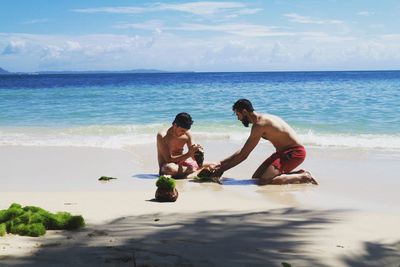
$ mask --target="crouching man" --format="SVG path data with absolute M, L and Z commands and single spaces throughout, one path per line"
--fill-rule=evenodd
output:
M 195 175 L 195 172 L 199 170 L 200 166 L 194 159 L 194 156 L 197 151 L 202 150 L 201 146 L 193 143 L 193 139 L 191 133 L 189 131 L 193 123 L 191 116 L 187 113 L 183 112 L 176 115 L 171 127 L 165 130 L 158 132 L 157 137 L 157 149 L 159 168 L 159 175 L 170 175 L 176 179 L 184 179 L 191 175 Z M 184 154 L 184 147 L 187 146 L 187 152 Z
M 218 175 L 225 171 L 234 167 L 246 159 L 251 152 L 257 145 L 261 138 L 270 141 L 277 151 L 274 153 L 263 162 L 254 173 L 252 177 L 258 179 L 259 185 L 272 184 L 285 184 L 308 183 L 317 184 L 316 180 L 311 176 L 310 172 L 302 170 L 295 171 L 295 168 L 299 166 L 304 160 L 306 156 L 306 151 L 293 129 L 280 117 L 269 114 L 262 114 L 255 111 L 251 102 L 246 99 L 240 99 L 233 105 L 232 109 L 238 118 L 246 128 L 252 123 L 251 132 L 244 146 L 238 151 L 214 166 L 210 167 L 210 171 Z

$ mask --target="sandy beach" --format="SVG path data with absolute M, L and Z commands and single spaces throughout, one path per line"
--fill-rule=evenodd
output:
M 36 1 L 2 0 L 0 6 L 0 193 L 0 267 L 267 267 L 400 267 L 400 27 L 400 1 L 206 1 L 98 1 Z M 160 173 L 178 175 L 174 164 L 193 167 L 189 155 L 202 161 L 201 147 L 204 151 L 204 163 L 215 163 L 208 172 L 217 174 L 226 169 L 220 181 L 206 182 L 196 179 L 170 180 L 164 176 L 156 186 Z M 307 171 L 319 184 L 259 185 L 252 176 L 264 178 L 261 183 L 279 183 L 312 180 Z M 168 197 L 176 197 L 179 192 L 176 202 L 161 202 L 163 193 Z M 297 171 L 297 175 L 273 177 L 278 174 Z M 271 162 L 279 171 L 269 168 Z
M 77 147 L 43 147 L 3 146 L 0 151 L 2 166 L 0 209 L 5 209 L 13 202 L 25 205 L 36 205 L 51 211 L 66 211 L 84 216 L 87 226 L 80 231 L 48 231 L 45 236 L 36 238 L 10 235 L 0 238 L 0 266 L 282 266 L 283 262 L 296 266 L 400 266 L 400 234 L 397 227 L 400 223 L 398 188 L 400 181 L 395 178 L 400 169 L 398 163 L 399 153 L 372 150 L 308 148 L 308 157 L 303 167 L 311 171 L 321 184 L 318 186 L 311 185 L 257 186 L 248 178 L 252 172 L 272 151 L 270 144 L 260 144 L 245 162 L 225 173 L 222 185 L 184 180 L 176 182 L 180 196 L 176 203 L 158 203 L 153 201 L 157 169 L 155 144 L 135 145 L 124 150 Z M 207 161 L 216 161 L 228 155 L 241 146 L 240 142 L 203 141 Z M 102 174 L 119 178 L 103 184 L 97 180 Z

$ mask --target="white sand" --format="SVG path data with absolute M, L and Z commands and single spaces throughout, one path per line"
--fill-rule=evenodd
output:
M 48 231 L 45 236 L 37 238 L 8 235 L 0 238 L 0 266 L 225 266 L 281 266 L 281 261 L 297 266 L 399 266 L 400 262 L 400 216 L 398 190 L 400 186 L 398 161 L 400 157 L 398 153 L 358 150 L 309 149 L 307 161 L 302 166 L 314 174 L 321 185 L 257 186 L 248 179 L 256 168 L 272 151 L 269 145 L 261 144 L 244 163 L 225 173 L 224 185 L 178 181 L 179 199 L 174 203 L 159 203 L 151 201 L 154 196 L 157 167 L 154 144 L 131 147 L 127 151 L 89 148 L 40 147 L 0 147 L 1 172 L 0 193 L 0 210 L 15 202 L 25 205 L 36 205 L 52 211 L 67 211 L 84 216 L 88 226 L 79 231 Z M 204 146 L 207 161 L 219 160 L 238 149 L 241 144 L 216 142 L 205 142 Z M 96 180 L 103 175 L 119 178 L 107 183 L 101 183 Z

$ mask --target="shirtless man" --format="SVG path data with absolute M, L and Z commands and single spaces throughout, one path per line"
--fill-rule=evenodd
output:
M 270 141 L 277 151 L 273 154 L 260 165 L 251 178 L 258 178 L 259 185 L 272 184 L 281 184 L 308 183 L 318 184 L 309 172 L 303 170 L 291 172 L 304 161 L 306 154 L 305 148 L 302 145 L 295 132 L 285 121 L 275 115 L 256 113 L 250 101 L 246 99 L 240 99 L 234 104 L 232 108 L 238 118 L 246 128 L 252 123 L 251 133 L 243 147 L 232 155 L 222 161 L 211 169 L 216 175 L 220 174 L 244 161 L 259 142 L 261 138 Z
M 196 151 L 202 149 L 200 145 L 193 144 L 193 139 L 189 130 L 193 122 L 191 116 L 187 113 L 178 113 L 170 128 L 166 130 L 160 131 L 157 135 L 157 146 L 159 169 L 159 175 L 170 175 L 177 179 L 187 178 L 191 174 L 192 174 L 200 168 L 194 159 L 194 155 Z M 185 144 L 189 150 L 185 153 L 183 153 Z

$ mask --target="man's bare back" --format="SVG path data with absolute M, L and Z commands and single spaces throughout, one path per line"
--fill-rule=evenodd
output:
M 253 125 L 251 135 L 261 131 L 261 137 L 266 140 L 270 141 L 277 151 L 280 151 L 294 146 L 301 145 L 300 141 L 292 127 L 279 117 L 273 115 L 267 114 L 259 114 L 257 121 Z

